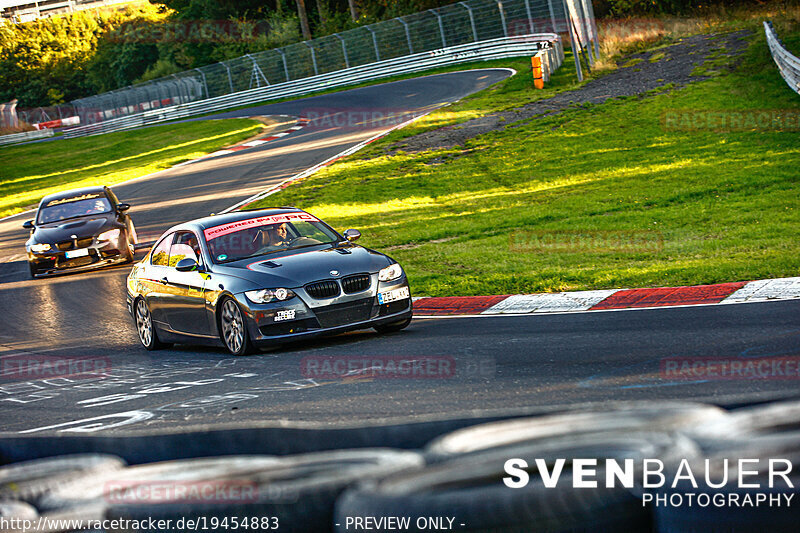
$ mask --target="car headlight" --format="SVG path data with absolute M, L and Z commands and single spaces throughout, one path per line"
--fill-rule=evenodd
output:
M 113 229 L 104 232 L 98 235 L 97 239 L 101 241 L 106 241 L 117 240 L 120 234 L 120 229 Z
M 35 243 L 30 245 L 30 250 L 33 252 L 40 253 L 48 251 L 51 249 L 51 245 L 47 243 Z
M 292 298 L 296 295 L 292 290 L 284 288 L 279 288 L 275 289 L 263 289 L 244 292 L 246 296 L 252 303 L 268 303 L 276 301 L 284 301 Z
M 393 264 L 380 270 L 378 276 L 378 280 L 384 282 L 391 281 L 396 279 L 400 277 L 403 273 L 401 266 L 397 263 Z

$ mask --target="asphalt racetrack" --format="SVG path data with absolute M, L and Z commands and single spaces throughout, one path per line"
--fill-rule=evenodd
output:
M 715 358 L 790 358 L 800 355 L 800 301 L 794 301 L 545 315 L 417 319 L 403 332 L 381 336 L 369 330 L 282 348 L 251 357 L 233 358 L 221 349 L 182 346 L 150 353 L 141 348 L 125 304 L 124 280 L 130 266 L 30 281 L 23 255 L 27 232 L 20 225 L 32 216 L 25 214 L 0 222 L 0 418 L 4 434 L 48 435 L 66 431 L 107 434 L 200 427 L 255 421 L 339 423 L 462 414 L 485 409 L 545 406 L 593 401 L 675 398 L 734 404 L 796 395 L 798 376 L 774 374 L 750 379 L 672 372 L 684 363 Z M 222 210 L 392 126 L 368 124 L 308 128 L 251 150 L 196 162 L 114 188 L 120 198 L 134 206 L 130 212 L 141 235 L 152 238 L 173 224 Z M 422 113 L 506 78 L 507 70 L 482 70 L 419 78 L 229 113 L 224 116 L 303 114 L 312 110 Z M 70 375 L 68 371 L 48 379 L 20 374 L 16 365 L 26 358 L 38 362 L 91 360 L 103 375 Z

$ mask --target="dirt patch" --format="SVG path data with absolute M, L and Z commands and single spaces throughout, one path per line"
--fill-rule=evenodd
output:
M 560 93 L 551 98 L 537 101 L 512 110 L 494 113 L 458 124 L 429 131 L 405 138 L 399 143 L 388 148 L 390 155 L 401 149 L 408 153 L 418 153 L 431 150 L 450 149 L 463 145 L 466 141 L 485 133 L 519 126 L 537 118 L 557 114 L 572 106 L 587 104 L 600 104 L 612 98 L 640 95 L 663 87 L 670 84 L 672 89 L 680 88 L 692 82 L 703 80 L 709 76 L 692 75 L 693 71 L 707 61 L 714 61 L 725 55 L 732 57 L 741 53 L 747 46 L 746 38 L 751 32 L 743 30 L 730 33 L 692 36 L 653 52 L 649 51 L 631 55 L 618 63 L 619 68 L 575 90 Z

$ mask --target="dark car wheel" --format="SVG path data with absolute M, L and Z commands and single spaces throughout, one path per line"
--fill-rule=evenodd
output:
M 154 350 L 162 348 L 166 345 L 160 341 L 152 319 L 152 316 L 144 299 L 141 298 L 136 301 L 135 308 L 135 318 L 138 336 L 143 346 L 148 350 Z
M 377 332 L 382 334 L 387 333 L 399 331 L 407 327 L 411 323 L 412 317 L 409 317 L 400 321 L 388 324 L 376 326 L 374 328 Z
M 253 352 L 253 348 L 247 330 L 242 311 L 236 301 L 231 298 L 225 298 L 220 307 L 219 320 L 219 327 L 220 337 L 224 345 L 232 354 L 237 356 L 246 355 Z
M 125 231 L 125 237 L 124 243 L 125 249 L 121 251 L 125 258 L 126 262 L 133 262 L 135 250 L 134 249 L 134 243 L 129 232 Z
M 28 262 L 29 269 L 31 278 L 37 278 L 38 272 L 37 270 L 31 262 Z

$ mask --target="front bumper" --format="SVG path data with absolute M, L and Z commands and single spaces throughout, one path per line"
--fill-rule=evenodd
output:
M 88 254 L 81 257 L 66 259 L 67 252 L 55 250 L 41 253 L 27 252 L 27 258 L 32 270 L 37 276 L 53 274 L 68 271 L 76 271 L 91 270 L 106 265 L 123 262 L 127 259 L 123 249 L 108 242 L 105 246 L 94 246 L 87 248 Z
M 413 314 L 411 295 L 407 298 L 383 304 L 378 303 L 378 292 L 410 287 L 405 276 L 392 282 L 378 282 L 376 276 L 371 290 L 330 300 L 327 304 L 315 301 L 301 290 L 297 290 L 297 296 L 285 302 L 276 302 L 269 304 L 253 304 L 242 295 L 236 295 L 245 311 L 251 339 L 256 346 L 269 346 L 303 339 L 390 324 L 410 318 Z M 276 321 L 276 317 L 285 316 L 287 312 L 294 315 L 293 319 Z M 311 306 L 305 303 L 313 302 Z

